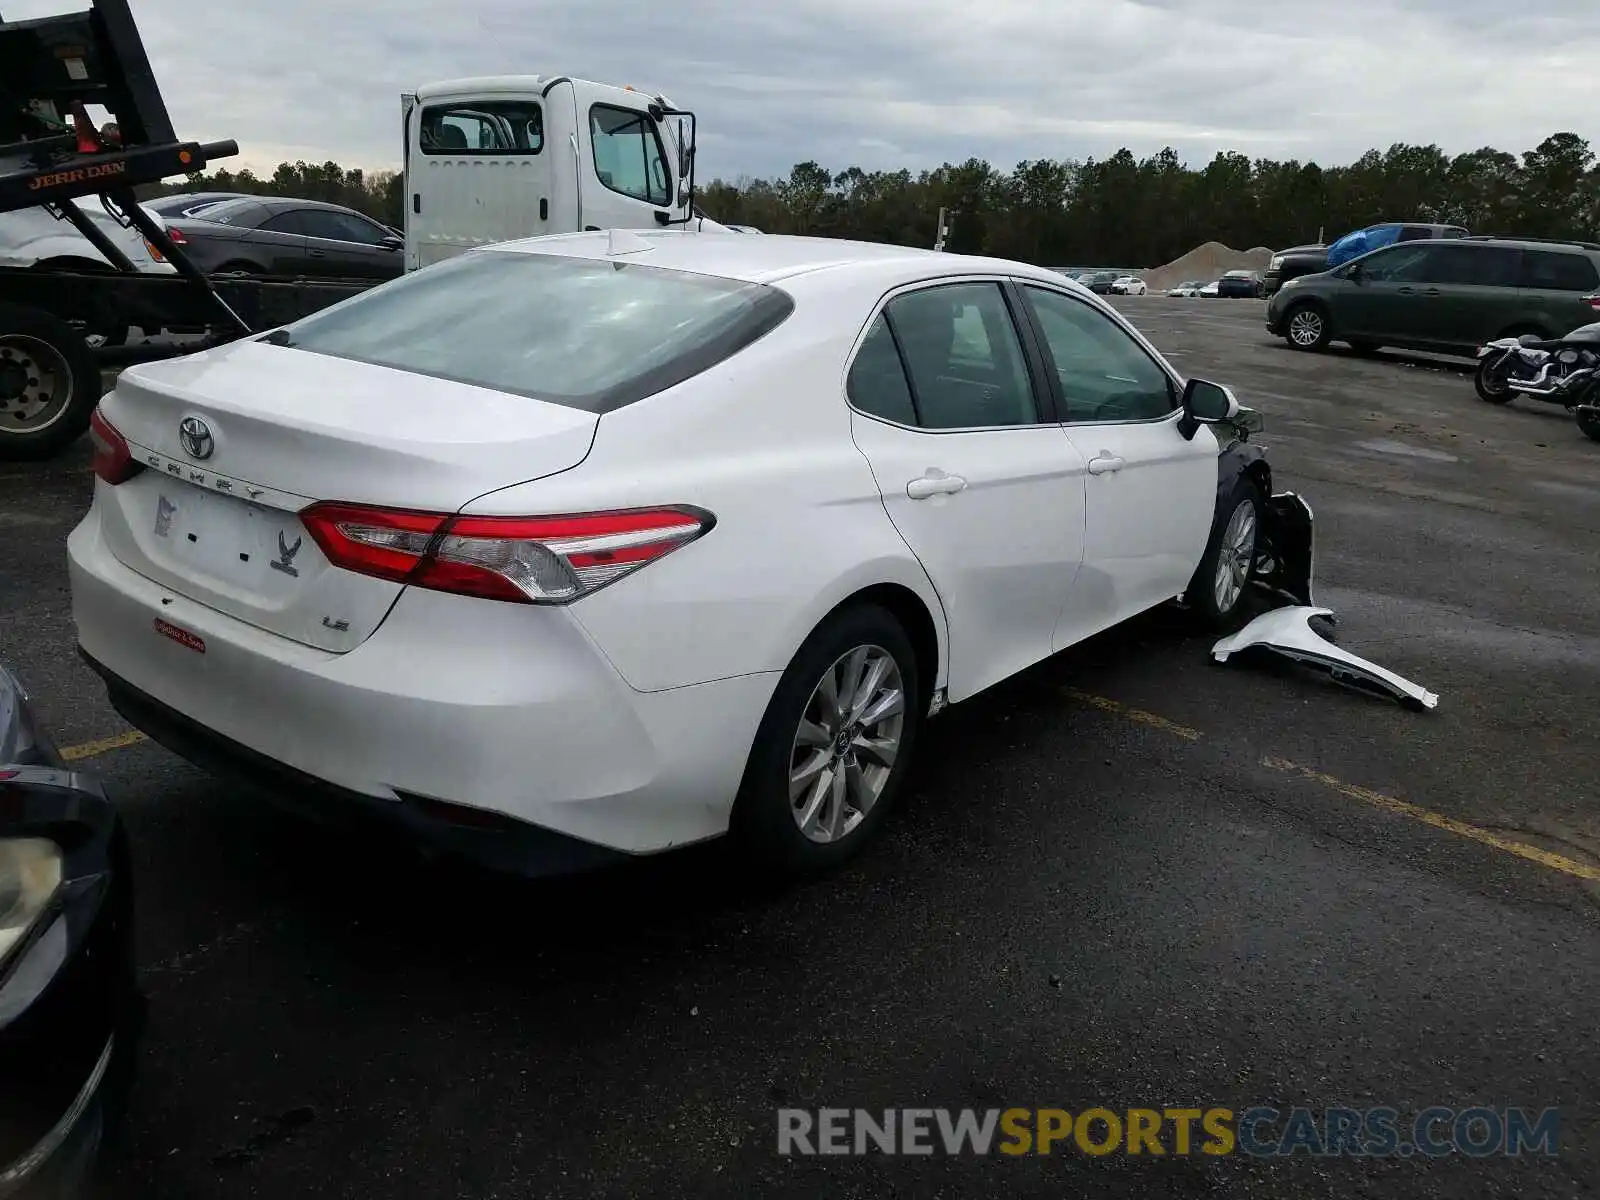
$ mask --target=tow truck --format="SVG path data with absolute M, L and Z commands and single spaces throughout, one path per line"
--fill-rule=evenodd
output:
M 201 273 L 161 221 L 139 204 L 135 188 L 194 173 L 240 153 L 236 141 L 191 142 L 178 138 L 127 0 L 94 0 L 87 11 L 0 24 L 0 214 L 36 206 L 74 227 L 108 263 L 110 270 L 0 268 L 0 461 L 44 460 L 55 456 L 83 435 L 102 392 L 102 370 L 128 363 L 195 352 L 281 326 L 375 286 L 373 280 Z M 695 115 L 659 95 L 564 76 L 516 75 L 446 81 L 403 93 L 406 271 L 497 241 L 580 230 L 674 226 L 721 230 L 694 205 Z M 176 271 L 164 275 L 139 271 L 110 236 L 74 200 L 95 196 L 116 222 L 140 234 Z M 84 329 L 205 330 L 199 342 L 89 348 Z M 88 107 L 103 107 L 113 118 L 97 128 Z

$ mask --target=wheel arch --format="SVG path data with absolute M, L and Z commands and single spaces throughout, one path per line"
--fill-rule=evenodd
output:
M 886 609 L 904 628 L 917 656 L 921 711 L 926 712 L 937 688 L 941 686 L 944 675 L 944 646 L 939 634 L 939 626 L 923 597 L 904 584 L 884 582 L 862 587 L 839 601 L 817 622 L 818 626 L 838 613 L 856 605 L 871 604 Z

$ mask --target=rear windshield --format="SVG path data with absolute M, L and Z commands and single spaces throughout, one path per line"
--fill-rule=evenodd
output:
M 644 398 L 711 368 L 775 328 L 792 312 L 793 300 L 779 288 L 623 261 L 485 250 L 464 254 L 359 295 L 266 336 L 276 344 L 526 396 L 601 414 Z
M 255 201 L 247 198 L 224 200 L 204 208 L 194 214 L 194 219 L 226 224 L 235 223 L 241 216 L 254 215 L 262 211 L 262 206 Z

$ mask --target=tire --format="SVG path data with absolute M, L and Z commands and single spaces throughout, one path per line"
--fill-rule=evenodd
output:
M 1575 414 L 1577 426 L 1589 439 L 1600 442 L 1600 411 L 1593 408 L 1579 408 Z
M 891 806 L 909 768 L 924 713 L 920 667 L 912 643 L 898 619 L 878 605 L 864 603 L 834 612 L 807 638 L 780 679 L 756 733 L 730 823 L 730 834 L 750 867 L 792 878 L 822 874 L 846 862 L 870 841 Z M 847 681 L 863 657 L 869 673 L 882 671 L 887 685 L 899 674 L 900 708 L 864 731 L 880 744 L 893 741 L 894 749 L 887 767 L 859 753 L 865 737 L 849 743 L 831 730 L 821 689 L 826 674 Z M 807 807 L 819 794 L 799 786 L 797 800 L 790 796 L 795 767 L 810 768 L 809 783 L 824 787 L 837 775 L 837 763 L 845 763 L 845 804 L 839 806 L 839 791 L 825 791 L 806 832 L 801 831 Z M 859 779 L 872 797 L 863 814 L 848 780 Z M 840 835 L 829 840 L 827 827 L 837 811 L 844 815 Z M 803 721 L 814 730 L 812 746 L 801 744 Z M 882 689 L 869 707 L 879 707 L 887 697 Z M 838 756 L 849 745 L 848 757 Z
M 1184 601 L 1204 628 L 1214 630 L 1227 629 L 1234 621 L 1244 604 L 1258 551 L 1264 510 L 1264 499 L 1258 486 L 1246 475 L 1236 479 L 1225 500 L 1217 508 L 1207 545 L 1184 596 Z M 1229 579 L 1222 577 L 1225 569 Z
M 1284 336 L 1287 343 L 1292 349 L 1310 352 L 1323 350 L 1331 338 L 1331 327 L 1327 312 L 1321 305 L 1313 302 L 1302 302 L 1290 308 L 1284 318 Z
M 1493 369 L 1492 365 L 1499 356 L 1492 354 L 1480 359 L 1474 375 L 1474 388 L 1480 399 L 1497 406 L 1506 404 L 1513 399 L 1515 395 L 1501 374 Z
M 87 321 L 75 320 L 69 322 L 81 335 L 91 350 L 125 345 L 129 331 L 127 326 L 107 328 Z M 33 269 L 43 272 L 66 271 L 112 276 L 118 273 L 105 262 L 67 258 L 57 258 L 34 264 Z
M 41 461 L 55 456 L 85 432 L 102 392 L 99 365 L 80 333 L 66 322 L 44 311 L 0 302 L 0 461 Z

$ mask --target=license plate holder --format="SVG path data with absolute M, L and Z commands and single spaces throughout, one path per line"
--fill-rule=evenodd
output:
M 310 541 L 295 514 L 253 503 L 241 498 L 207 492 L 196 487 L 176 484 L 157 489 L 150 527 L 155 545 L 185 570 L 233 589 L 242 589 L 264 597 L 284 598 L 296 591 L 311 556 L 304 553 Z

